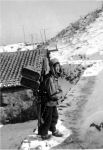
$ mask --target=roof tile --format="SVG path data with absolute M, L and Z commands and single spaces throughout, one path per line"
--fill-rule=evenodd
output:
M 0 84 L 1 88 L 5 87 L 20 86 L 21 74 L 21 72 L 22 68 L 28 66 L 26 65 L 30 65 L 36 67 L 38 70 L 40 72 L 42 68 L 42 62 L 43 58 L 47 56 L 47 50 L 32 50 L 30 51 L 26 51 L 10 52 L 6 52 L 0 53 Z

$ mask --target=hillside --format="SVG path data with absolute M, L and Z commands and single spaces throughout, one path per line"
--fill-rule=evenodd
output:
M 81 18 L 77 21 L 75 23 L 71 23 L 67 28 L 63 30 L 55 37 L 48 41 L 49 46 L 48 46 L 49 48 L 54 46 L 57 42 L 57 47 L 59 51 L 55 54 L 52 54 L 51 57 L 57 57 L 61 62 L 62 63 L 68 62 L 68 60 L 74 60 L 76 57 L 80 59 L 87 58 L 92 59 L 96 58 L 99 59 L 99 58 L 103 59 L 103 41 L 102 43 L 103 35 L 103 6 L 102 8 L 93 12 L 92 12 L 85 16 Z M 83 55 L 82 56 L 82 57 L 79 56 Z M 65 59 L 65 62 L 64 61 Z

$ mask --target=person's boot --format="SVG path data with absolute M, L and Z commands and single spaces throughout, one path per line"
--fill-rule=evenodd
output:
M 64 135 L 62 133 L 57 130 L 51 134 L 54 136 L 57 137 L 62 137 Z
M 50 139 L 52 135 L 45 134 L 47 135 L 41 135 L 42 140 L 49 140 Z

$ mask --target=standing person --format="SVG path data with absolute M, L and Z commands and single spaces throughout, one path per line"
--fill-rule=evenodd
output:
M 56 125 L 58 120 L 58 113 L 57 109 L 58 101 L 63 100 L 64 98 L 63 93 L 59 85 L 58 84 L 58 78 L 59 78 L 61 73 L 61 69 L 59 61 L 56 59 L 52 59 L 50 63 L 50 71 L 48 75 L 46 75 L 45 79 L 44 77 L 44 81 L 42 87 L 41 87 L 44 92 L 43 97 L 41 97 L 41 120 L 40 125 L 38 130 L 38 134 L 42 136 L 40 137 L 44 140 L 48 139 L 52 136 L 48 135 L 48 131 L 51 131 L 53 136 L 60 137 L 64 136 L 63 135 L 61 132 L 56 129 Z

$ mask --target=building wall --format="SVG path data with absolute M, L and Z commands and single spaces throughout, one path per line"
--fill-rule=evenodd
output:
M 20 101 L 21 100 L 26 101 L 30 101 L 33 96 L 33 91 L 30 89 L 25 89 L 18 87 L 16 88 L 8 88 L 1 90 L 1 102 L 2 100 L 1 105 L 5 104 L 6 105 L 7 105 L 14 102 L 14 104 L 16 100 L 17 102 L 17 100 Z
M 1 93 L 2 95 L 2 101 L 0 109 L 0 112 L 3 112 L 1 113 L 0 114 L 0 122 L 6 123 L 7 122 L 13 123 L 27 121 L 27 120 L 36 119 L 37 117 L 37 108 L 36 97 L 33 96 L 33 91 L 31 89 L 27 89 L 17 88 L 12 89 L 8 88 L 10 89 L 5 89 L 5 90 L 3 89 Z

